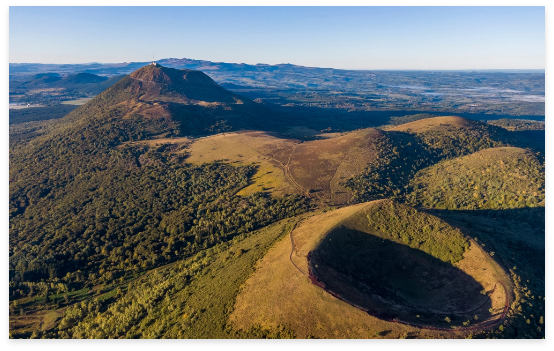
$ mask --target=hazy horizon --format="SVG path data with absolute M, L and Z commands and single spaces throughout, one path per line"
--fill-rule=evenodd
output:
M 9 62 L 15 63 L 69 64 L 139 62 L 149 62 L 154 52 L 158 58 L 181 57 L 196 57 L 215 62 L 260 63 L 272 65 L 289 63 L 302 66 L 355 70 L 472 70 L 545 70 L 545 7 L 14 7 L 10 9 L 9 36 Z
M 330 67 L 305 66 L 292 63 L 277 63 L 275 64 L 259 63 L 229 62 L 213 61 L 205 59 L 179 58 L 172 57 L 168 58 L 162 58 L 158 60 L 155 60 L 156 62 L 175 59 L 180 60 L 187 60 L 204 61 L 216 63 L 237 64 L 260 65 L 268 65 L 272 66 L 289 64 L 294 66 L 312 68 L 332 69 L 337 70 L 362 71 L 422 71 L 445 72 L 459 71 L 460 72 L 502 72 L 525 73 L 545 73 L 545 69 L 527 69 L 523 68 L 505 69 L 481 69 L 477 68 L 473 69 L 431 69 L 433 68 L 425 69 L 350 69 Z M 147 64 L 151 61 L 125 61 L 121 62 L 94 62 L 72 63 L 63 62 L 59 63 L 26 62 L 9 62 L 10 65 L 50 65 L 54 66 L 63 65 L 94 65 L 96 64 L 105 65 L 128 64 L 141 63 Z

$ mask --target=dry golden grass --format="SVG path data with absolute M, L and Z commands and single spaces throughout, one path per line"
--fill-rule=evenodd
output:
M 310 283 L 309 279 L 295 268 L 289 260 L 291 249 L 290 237 L 285 237 L 275 245 L 257 265 L 255 274 L 247 281 L 237 299 L 230 320 L 234 327 L 245 330 L 256 324 L 269 329 L 275 328 L 279 325 L 286 325 L 293 330 L 297 338 L 315 337 L 322 338 L 369 338 L 377 331 L 394 330 L 386 337 L 398 336 L 413 329 L 381 321 L 337 299 Z M 315 247 L 326 231 L 332 228 L 340 219 L 352 214 L 364 204 L 344 208 L 309 218 L 296 228 L 293 233 L 295 248 L 292 259 L 302 271 L 307 272 L 307 262 L 305 255 Z
M 471 126 L 472 122 L 464 118 L 455 116 L 440 116 L 442 117 L 437 117 L 419 120 L 412 122 L 392 127 L 387 129 L 387 130 L 417 133 L 421 133 L 445 125 L 461 128 Z
M 375 148 L 371 147 L 371 144 L 375 142 L 375 140 L 381 137 L 382 133 L 375 129 L 366 129 L 367 133 L 363 136 L 362 140 L 350 148 L 338 166 L 332 178 L 329 183 L 330 191 L 330 202 L 336 204 L 343 204 L 348 202 L 351 196 L 351 194 L 349 190 L 341 186 L 340 183 L 353 177 L 364 169 L 370 161 L 374 159 L 377 155 Z
M 464 259 L 455 265 L 455 266 L 467 274 L 471 276 L 483 286 L 484 290 L 488 291 L 492 291 L 499 280 L 500 281 L 505 282 L 510 280 L 499 265 L 494 262 L 489 255 L 480 248 L 479 244 L 472 240 L 470 240 L 470 247 L 464 254 Z M 490 296 L 493 312 L 493 316 L 496 317 L 501 313 L 504 307 L 506 298 L 506 292 L 499 284 Z
M 191 142 L 195 139 L 187 138 L 189 137 L 171 138 L 166 138 L 162 137 L 162 138 L 143 140 L 123 143 L 123 145 L 134 144 L 143 144 L 151 146 L 157 146 L 167 144 L 172 144 L 179 145 Z
M 368 162 L 376 158 L 376 149 L 371 147 L 375 140 L 381 137 L 383 133 L 375 129 L 363 129 L 344 134 L 336 133 L 324 135 L 327 139 L 302 142 L 295 139 L 285 139 L 260 131 L 235 132 L 196 138 L 159 138 L 134 142 L 154 146 L 164 144 L 177 144 L 179 153 L 186 152 L 188 156 L 186 162 L 196 164 L 215 162 L 224 162 L 237 165 L 257 165 L 258 169 L 252 180 L 252 184 L 240 191 L 237 195 L 247 195 L 258 192 L 267 192 L 278 196 L 288 194 L 301 194 L 330 204 L 347 204 L 351 197 L 350 191 L 340 185 L 341 182 L 352 177 L 363 170 Z M 130 107 L 127 115 L 139 113 L 149 117 L 163 118 L 166 110 L 160 105 L 137 102 Z M 314 133 L 318 131 L 301 129 L 296 131 Z
M 190 155 L 186 162 L 197 164 L 221 161 L 239 165 L 255 164 L 259 166 L 257 173 L 253 177 L 253 184 L 240 191 L 238 195 L 246 195 L 257 192 L 263 192 L 267 191 L 277 195 L 297 193 L 293 186 L 289 183 L 284 173 L 283 166 L 278 159 L 273 158 L 270 152 L 285 149 L 291 149 L 296 141 L 278 138 L 263 132 L 245 132 L 243 133 L 232 133 L 220 134 L 195 140 L 186 152 Z
M 61 104 L 70 105 L 83 105 L 93 99 L 94 98 L 82 98 L 78 99 L 65 101 L 62 101 Z
M 63 312 L 66 308 L 62 308 L 57 310 L 51 310 L 41 311 L 31 314 L 23 316 L 10 316 L 9 319 L 10 330 L 28 330 L 32 331 L 34 330 L 45 331 L 50 329 L 54 327 L 59 319 L 63 316 Z
M 350 192 L 338 184 L 364 169 L 368 161 L 375 157 L 375 153 L 369 146 L 374 140 L 382 135 L 380 131 L 373 129 L 363 129 L 328 139 L 303 142 L 293 139 L 282 139 L 264 132 L 244 132 L 220 134 L 195 140 L 187 150 L 189 157 L 186 162 L 198 164 L 219 161 L 240 165 L 255 164 L 259 166 L 258 172 L 253 178 L 253 183 L 238 194 L 245 195 L 257 192 L 266 191 L 277 195 L 286 194 L 301 194 L 335 204 L 346 204 L 351 196 Z
M 385 321 L 370 315 L 338 299 L 311 283 L 307 276 L 299 271 L 290 261 L 291 249 L 291 239 L 287 236 L 280 241 L 258 262 L 255 273 L 245 284 L 237 298 L 230 321 L 235 328 L 246 330 L 256 324 L 271 330 L 283 324 L 295 332 L 297 338 L 315 337 L 320 338 L 390 338 L 408 337 L 425 338 L 464 337 L 468 333 L 461 331 L 440 331 L 421 329 L 403 324 Z M 308 272 L 307 254 L 317 247 L 326 234 L 344 220 L 362 213 L 379 201 L 369 203 L 359 204 L 316 215 L 303 221 L 292 233 L 294 248 L 291 259 L 304 273 Z M 496 270 L 483 259 L 485 254 L 477 245 L 472 243 L 457 267 L 481 282 L 485 288 L 491 290 L 498 279 Z M 504 291 L 498 287 L 492 297 L 493 309 L 498 313 L 504 305 Z
M 299 144 L 294 150 L 290 157 L 289 168 L 291 176 L 302 188 L 310 191 L 320 199 L 336 204 L 344 204 L 352 197 L 349 191 L 339 185 L 340 180 L 345 180 L 362 171 L 369 161 L 373 159 L 375 155 L 368 146 L 377 138 L 381 136 L 381 132 L 375 129 L 362 129 L 331 139 L 311 141 Z

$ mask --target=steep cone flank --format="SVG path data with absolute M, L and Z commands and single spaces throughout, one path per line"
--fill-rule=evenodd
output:
M 213 88 L 217 88 L 222 89 L 213 80 L 201 71 L 190 70 L 186 69 L 180 70 L 164 67 L 158 64 L 154 65 L 149 65 L 141 68 L 134 72 L 130 76 L 131 78 L 145 82 L 151 82 L 159 84 L 166 84 L 186 86 L 190 87 Z
M 116 140 L 110 143 L 121 143 L 128 140 L 148 139 L 155 135 L 169 134 L 174 135 L 202 135 L 240 129 L 261 128 L 261 115 L 266 117 L 272 115 L 261 106 L 244 97 L 235 94 L 219 86 L 209 77 L 200 71 L 171 69 L 158 65 L 148 65 L 137 70 L 130 75 L 123 78 L 87 103 L 66 116 L 66 122 L 79 121 L 75 132 L 81 132 L 83 127 L 98 123 L 100 129 L 112 122 L 121 126 L 123 135 L 117 135 Z M 101 134 L 117 134 L 110 128 L 108 133 L 102 131 L 95 135 L 96 139 Z
M 243 103 L 244 99 L 221 87 L 205 74 L 199 71 L 185 69 L 181 70 L 169 68 L 157 64 L 143 67 L 132 73 L 127 79 L 127 90 L 133 94 L 139 94 L 139 100 L 146 101 L 173 102 L 190 105 L 205 105 L 207 104 L 214 105 Z

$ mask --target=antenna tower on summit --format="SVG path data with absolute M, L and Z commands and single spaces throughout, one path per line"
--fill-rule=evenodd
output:
M 154 66 L 156 65 L 154 58 L 154 53 L 153 55 L 153 59 L 151 65 L 155 65 Z

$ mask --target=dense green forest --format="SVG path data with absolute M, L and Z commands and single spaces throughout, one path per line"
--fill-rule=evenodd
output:
M 478 151 L 490 148 L 505 146 L 516 146 L 528 148 L 538 153 L 537 157 L 544 162 L 544 143 L 527 136 L 510 132 L 498 127 L 475 121 L 468 121 L 471 127 L 462 127 L 451 125 L 442 125 L 438 128 L 414 132 L 410 131 L 384 131 L 385 135 L 375 144 L 375 148 L 379 153 L 379 157 L 367 165 L 364 171 L 345 181 L 343 185 L 352 191 L 354 199 L 358 201 L 369 201 L 382 198 L 403 199 L 410 190 L 410 182 L 418 171 L 444 160 L 452 159 L 460 156 L 472 154 Z
M 398 199 L 403 196 L 405 186 L 417 171 L 433 163 L 436 158 L 432 154 L 428 153 L 426 148 L 415 138 L 410 134 L 398 132 L 385 132 L 384 136 L 376 141 L 373 146 L 378 153 L 378 157 L 373 161 L 366 165 L 364 170 L 353 177 L 344 182 L 344 186 L 350 190 L 355 201 L 362 202 L 385 198 Z
M 70 112 L 76 109 L 79 106 L 71 105 L 54 105 L 56 106 L 37 107 L 33 107 L 22 109 L 9 109 L 9 125 L 28 122 L 37 121 L 60 118 L 66 115 Z
M 42 279 L 63 282 L 67 289 L 83 287 L 110 281 L 134 272 L 149 269 L 195 253 L 214 244 L 306 210 L 306 203 L 295 196 L 273 199 L 258 195 L 243 198 L 232 195 L 248 184 L 248 178 L 254 170 L 249 167 L 241 168 L 216 164 L 202 167 L 183 167 L 177 162 L 160 163 L 126 171 L 100 172 L 92 176 L 79 177 L 61 189 L 57 189 L 35 203 L 33 198 L 23 214 L 13 216 L 10 229 L 15 234 L 11 238 L 10 270 L 13 282 L 35 281 Z M 28 294 L 28 285 L 13 284 L 11 296 L 17 298 Z
M 519 119 L 500 119 L 488 121 L 489 124 L 501 127 L 511 131 L 539 130 L 545 130 L 545 121 L 538 121 Z
M 134 272 L 147 270 L 190 255 L 233 237 L 306 210 L 309 206 L 304 199 L 293 196 L 270 198 L 257 194 L 246 198 L 233 195 L 247 185 L 256 168 L 213 164 L 196 167 L 184 165 L 180 157 L 144 146 L 124 145 L 128 141 L 144 139 L 156 134 L 178 132 L 186 120 L 198 117 L 185 107 L 173 121 L 170 112 L 160 118 L 149 118 L 137 113 L 130 114 L 119 102 L 134 98 L 142 93 L 126 90 L 133 81 L 124 79 L 89 103 L 69 114 L 55 128 L 24 143 L 12 143 L 10 159 L 10 298 L 17 298 L 35 293 L 33 282 L 47 281 L 58 284 L 55 292 L 60 293 L 127 276 Z M 214 120 L 209 120 L 192 127 L 187 132 L 198 133 Z

